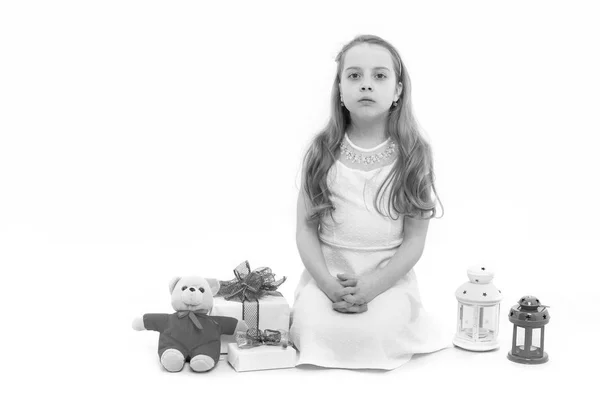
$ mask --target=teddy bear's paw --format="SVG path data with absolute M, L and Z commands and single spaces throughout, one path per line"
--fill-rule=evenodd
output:
M 211 357 L 204 355 L 197 355 L 191 359 L 190 364 L 191 369 L 197 372 L 203 372 L 211 370 L 215 366 L 215 362 Z
M 161 359 L 161 363 L 167 371 L 172 372 L 178 372 L 182 370 L 185 362 L 185 358 L 181 352 L 175 349 L 168 349 L 163 352 Z

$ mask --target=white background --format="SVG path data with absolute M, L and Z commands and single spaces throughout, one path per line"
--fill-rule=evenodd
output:
M 146 397 L 201 394 L 222 389 L 225 396 L 296 396 L 306 390 L 332 395 L 371 395 L 384 390 L 395 394 L 441 394 L 449 397 L 527 395 L 576 392 L 593 385 L 592 370 L 598 358 L 598 224 L 598 156 L 600 68 L 598 14 L 590 2 L 500 2 L 304 1 L 293 6 L 283 2 L 158 2 L 154 1 L 42 2 L 3 2 L 0 9 L 0 236 L 3 378 L 22 396 L 55 392 L 65 397 L 123 395 Z M 451 341 L 457 308 L 453 290 L 466 280 L 466 268 L 481 263 L 496 270 L 495 284 L 503 291 L 500 351 L 474 354 L 452 348 L 416 359 L 388 373 L 307 368 L 236 374 L 224 361 L 209 375 L 164 373 L 156 356 L 157 333 L 132 331 L 131 319 L 146 312 L 171 312 L 167 283 L 174 275 L 199 274 L 229 280 L 236 265 L 247 259 L 252 267 L 268 266 L 289 280 L 280 288 L 290 303 L 303 266 L 295 245 L 295 211 L 302 155 L 314 134 L 327 123 L 337 52 L 357 34 L 377 34 L 398 48 L 412 80 L 414 111 L 433 146 L 438 189 L 446 214 L 431 222 L 425 254 L 416 267 L 426 308 L 438 315 Z M 542 366 L 521 366 L 506 360 L 511 338 L 507 310 L 526 294 L 536 295 L 552 309 L 545 342 L 550 361 Z

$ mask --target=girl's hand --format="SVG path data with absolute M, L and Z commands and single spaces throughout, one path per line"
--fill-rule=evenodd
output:
M 355 286 L 346 286 L 342 285 L 339 281 L 332 281 L 332 283 L 323 289 L 323 291 L 333 303 L 344 301 L 344 297 L 349 297 L 349 298 L 353 295 L 358 294 L 359 288 Z
M 354 304 L 368 303 L 376 296 L 371 277 L 367 275 L 360 276 L 360 277 L 353 274 L 343 273 L 337 275 L 339 283 L 346 287 L 355 287 L 359 289 L 359 293 L 352 296 L 344 297 L 344 300 Z
M 338 274 L 338 283 L 345 287 L 354 287 L 358 289 L 356 293 L 344 295 L 341 301 L 334 301 L 332 306 L 334 310 L 345 313 L 360 313 L 364 312 L 368 309 L 364 295 L 360 292 L 360 288 L 357 286 L 358 280 L 357 276 L 348 274 Z
M 338 273 L 337 276 L 339 283 L 345 287 L 354 286 L 356 286 L 358 282 L 358 276 L 357 276 L 353 274 L 345 273 Z
M 344 313 L 361 313 L 367 311 L 368 307 L 366 303 L 360 304 L 362 305 L 354 304 L 350 303 L 344 300 L 332 304 L 333 309 L 339 312 Z

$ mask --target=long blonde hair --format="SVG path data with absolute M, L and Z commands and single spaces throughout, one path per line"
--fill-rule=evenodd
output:
M 331 215 L 334 209 L 327 184 L 327 175 L 335 160 L 335 155 L 350 123 L 350 112 L 341 105 L 339 85 L 346 52 L 355 45 L 365 43 L 383 46 L 391 53 L 395 73 L 402 85 L 403 89 L 396 106 L 390 108 L 385 132 L 396 144 L 399 153 L 392 169 L 378 190 L 374 202 L 375 209 L 382 215 L 379 205 L 383 199 L 382 190 L 387 190 L 391 183 L 391 189 L 387 204 L 388 216 L 393 217 L 392 208 L 396 214 L 425 219 L 435 218 L 436 212 L 436 205 L 439 199 L 435 188 L 431 146 L 422 137 L 412 111 L 410 78 L 398 52 L 393 46 L 378 36 L 370 35 L 362 35 L 355 38 L 343 47 L 336 57 L 337 71 L 331 95 L 331 116 L 325 128 L 317 134 L 303 158 L 304 177 L 304 189 L 310 199 L 312 208 L 308 214 L 309 220 L 317 220 L 326 215 Z

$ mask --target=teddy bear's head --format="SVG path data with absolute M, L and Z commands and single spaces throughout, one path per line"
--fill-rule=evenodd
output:
M 171 294 L 171 301 L 173 308 L 177 311 L 200 311 L 209 314 L 213 306 L 213 296 L 219 291 L 219 282 L 215 279 L 207 279 L 197 276 L 188 276 L 186 277 L 176 277 L 172 279 L 169 286 Z

